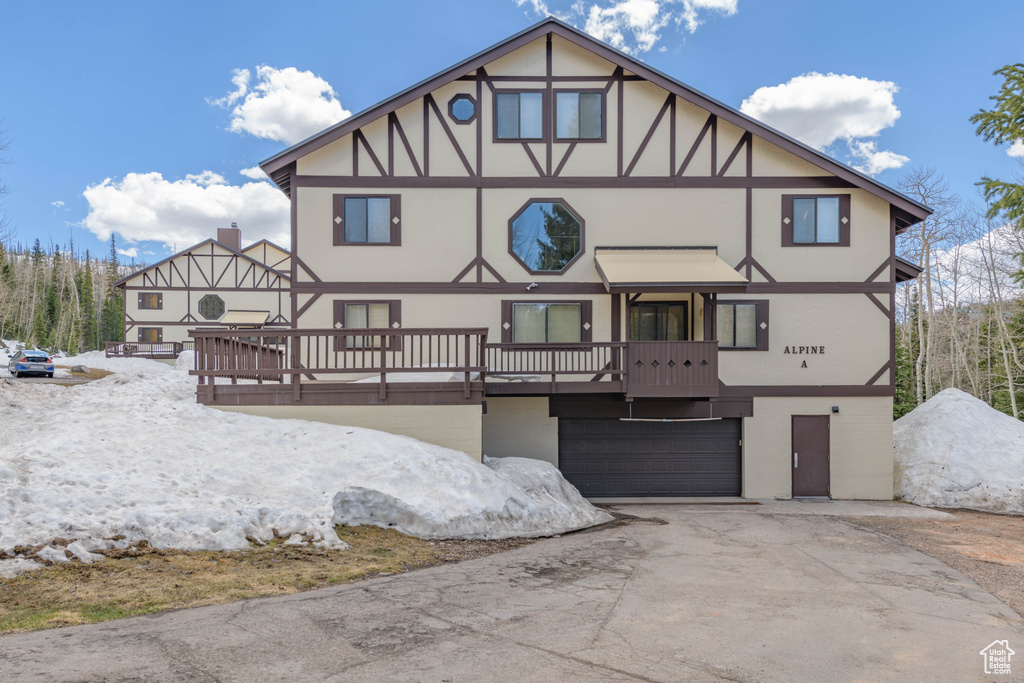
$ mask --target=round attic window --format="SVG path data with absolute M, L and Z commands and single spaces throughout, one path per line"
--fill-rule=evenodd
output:
M 579 256 L 583 247 L 583 221 L 568 205 L 560 201 L 544 200 L 535 200 L 528 203 L 515 214 L 509 222 L 511 252 L 532 273 L 552 273 L 564 270 Z
M 220 318 L 225 313 L 225 303 L 218 295 L 206 295 L 199 300 L 198 309 L 203 317 L 209 320 L 215 320 Z
M 469 123 L 475 118 L 476 112 L 476 102 L 470 95 L 456 95 L 449 103 L 449 116 L 458 123 L 463 124 Z

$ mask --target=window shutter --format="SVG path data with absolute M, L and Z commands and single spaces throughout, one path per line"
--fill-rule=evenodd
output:
M 839 244 L 842 246 L 850 246 L 851 208 L 851 199 L 850 195 L 840 195 L 839 200 L 839 223 Z
M 138 296 L 138 305 L 139 309 L 141 309 L 143 305 L 143 295 L 140 293 Z
M 157 328 L 156 333 L 157 331 L 157 341 L 158 343 L 162 343 L 162 328 Z
M 513 301 L 509 300 L 502 300 L 501 305 L 501 343 L 512 343 L 512 328 L 513 306 Z
M 781 238 L 782 247 L 793 246 L 793 203 L 794 195 L 782 195 Z
M 333 303 L 334 314 L 333 319 L 333 327 L 337 330 L 339 327 L 344 328 L 345 321 L 344 316 L 345 306 L 345 302 L 341 300 L 335 300 Z M 346 350 L 347 342 L 343 336 L 335 336 L 333 343 L 334 351 L 342 351 Z M 337 200 L 337 195 L 334 199 Z
M 339 246 L 344 244 L 344 195 L 336 194 L 333 197 L 332 214 L 331 218 L 333 237 L 333 246 Z
M 390 242 L 392 246 L 401 246 L 401 195 L 390 195 L 391 221 L 391 238 Z
M 162 310 L 162 293 L 158 293 L 160 294 L 157 294 L 157 308 Z
M 758 351 L 769 351 L 769 345 L 770 328 L 769 317 L 769 300 L 757 300 L 757 307 L 756 323 L 757 327 L 756 334 L 757 345 L 756 347 Z
M 585 300 L 581 302 L 581 334 L 580 338 L 582 342 L 588 343 L 592 341 L 593 323 L 593 304 L 592 300 Z

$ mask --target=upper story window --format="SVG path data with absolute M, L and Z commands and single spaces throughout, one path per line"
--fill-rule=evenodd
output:
M 540 140 L 544 138 L 544 92 L 538 91 L 498 91 L 495 96 L 495 137 L 500 140 Z
M 782 246 L 850 246 L 850 195 L 783 195 Z
M 768 301 L 762 299 L 756 301 L 737 301 L 719 302 L 716 309 L 717 327 L 717 338 L 720 350 L 768 350 Z
M 146 310 L 158 310 L 162 309 L 162 293 L 141 293 L 139 296 L 139 309 Z
M 603 140 L 605 136 L 604 129 L 604 91 L 557 91 L 555 97 L 556 138 L 567 140 Z
M 198 303 L 198 310 L 203 317 L 209 320 L 215 320 L 220 318 L 225 313 L 225 304 L 222 298 L 217 295 L 209 294 L 202 297 Z
M 162 328 L 143 327 L 138 329 L 138 341 L 142 343 L 162 343 Z
M 400 245 L 400 195 L 341 195 L 334 195 L 332 220 L 335 246 L 352 245 Z
M 589 300 L 559 301 L 515 301 L 507 300 L 502 302 L 501 342 L 506 343 L 567 343 L 588 342 L 592 341 L 593 315 L 593 302 Z
M 509 244 L 511 253 L 526 269 L 535 274 L 549 274 L 564 271 L 583 251 L 583 220 L 561 199 L 538 199 L 528 202 L 509 221 Z
M 581 341 L 582 319 L 581 305 L 577 303 L 515 303 L 513 307 L 513 318 L 512 327 L 514 343 L 575 343 Z
M 468 124 L 472 122 L 476 115 L 476 102 L 474 98 L 466 94 L 460 94 L 453 97 L 449 102 L 449 115 L 457 124 Z
M 365 300 L 361 301 L 343 300 L 335 300 L 334 305 L 334 319 L 335 327 L 340 330 L 367 329 L 399 329 L 401 325 L 401 302 L 397 300 Z M 388 350 L 401 350 L 401 337 L 390 337 L 344 334 L 339 333 L 335 340 L 335 350 L 354 349 L 380 349 L 383 343 Z

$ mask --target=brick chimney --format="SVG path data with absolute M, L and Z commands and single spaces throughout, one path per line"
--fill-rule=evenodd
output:
M 230 228 L 218 228 L 217 241 L 227 247 L 236 251 L 241 251 L 241 231 L 237 227 L 237 223 L 232 222 Z

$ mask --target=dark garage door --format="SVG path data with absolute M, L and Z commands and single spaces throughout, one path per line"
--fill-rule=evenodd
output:
M 608 419 L 563 419 L 559 421 L 559 467 L 565 477 L 587 497 L 656 496 L 739 496 L 741 488 L 740 419 L 685 422 L 633 422 Z

